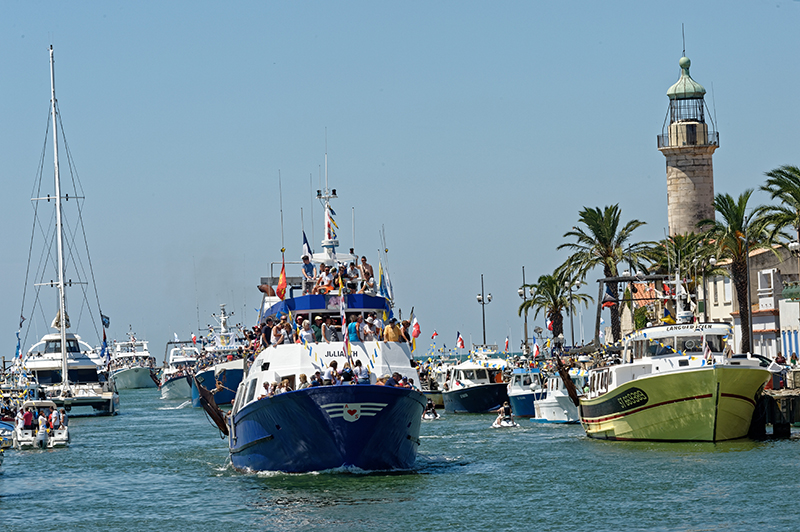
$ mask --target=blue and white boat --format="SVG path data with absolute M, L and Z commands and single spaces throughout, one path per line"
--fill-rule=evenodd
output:
M 506 361 L 496 358 L 487 358 L 487 354 L 496 353 L 496 347 L 493 351 L 487 346 L 477 346 L 477 350 L 472 360 L 468 360 L 451 368 L 442 394 L 445 411 L 449 413 L 483 413 L 498 410 L 508 398 L 507 384 L 503 380 L 503 370 Z
M 248 346 L 240 327 L 229 328 L 228 321 L 233 314 L 228 314 L 225 309 L 225 305 L 221 304 L 220 316 L 212 315 L 219 325 L 212 328 L 208 337 L 210 341 L 205 345 L 191 385 L 192 406 L 201 407 L 200 398 L 197 382 L 210 390 L 214 390 L 214 397 L 216 405 L 223 405 L 232 404 L 238 387 L 242 380 L 244 372 L 243 356 L 239 349 Z
M 540 401 L 545 398 L 546 392 L 542 383 L 540 371 L 538 368 L 514 368 L 509 382 L 507 387 L 510 405 L 515 416 L 522 417 L 536 417 L 535 401 Z
M 352 343 L 334 340 L 328 342 L 300 344 L 286 343 L 268 347 L 258 354 L 239 387 L 227 424 L 231 462 L 237 470 L 302 472 L 347 468 L 366 470 L 405 470 L 414 465 L 420 440 L 421 417 L 425 403 L 423 393 L 411 388 L 375 385 L 379 376 L 396 373 L 418 380 L 409 344 L 402 342 L 365 341 Z M 361 315 L 371 312 L 392 317 L 391 299 L 377 294 L 330 292 L 324 295 L 294 295 L 302 283 L 298 277 L 287 280 L 286 299 L 281 301 L 273 296 L 263 295 L 261 320 L 288 315 L 295 319 L 298 315 L 331 317 L 338 325 L 342 316 Z M 357 361 L 370 370 L 369 384 L 316 386 L 298 389 L 301 374 L 312 377 L 317 370 L 323 371 L 336 361 L 340 370 L 348 361 L 352 365 Z M 356 261 L 354 255 L 336 253 L 337 242 L 332 228 L 330 199 L 337 195 L 328 188 L 326 179 L 326 188 L 318 194 L 325 211 L 325 239 L 321 242 L 325 252 L 313 254 L 312 259 L 317 264 L 336 265 Z M 291 390 L 271 396 L 267 395 L 265 385 L 287 381 Z

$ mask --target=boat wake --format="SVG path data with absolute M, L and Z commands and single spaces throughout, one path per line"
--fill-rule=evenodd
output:
M 185 408 L 189 406 L 191 406 L 191 400 L 188 400 L 175 407 L 159 407 L 158 410 L 176 410 Z

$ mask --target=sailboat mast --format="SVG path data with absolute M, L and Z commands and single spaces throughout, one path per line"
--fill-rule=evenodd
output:
M 59 328 L 61 340 L 62 370 L 62 384 L 65 391 L 69 385 L 66 334 L 66 304 L 64 274 L 63 231 L 62 220 L 60 179 L 58 153 L 58 144 L 55 89 L 54 80 L 54 54 L 52 44 L 50 50 L 51 96 L 51 111 L 53 123 L 54 166 L 55 184 L 56 228 L 58 259 L 58 279 L 59 301 Z

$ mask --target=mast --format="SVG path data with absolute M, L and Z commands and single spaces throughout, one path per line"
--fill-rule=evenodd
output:
M 59 308 L 60 319 L 58 324 L 61 340 L 62 370 L 62 393 L 69 388 L 67 351 L 66 338 L 66 300 L 65 293 L 64 270 L 63 234 L 61 202 L 60 179 L 58 153 L 58 145 L 55 90 L 54 81 L 54 55 L 53 48 L 51 44 L 50 52 L 51 96 L 51 111 L 53 123 L 54 167 L 55 187 L 56 223 L 57 249 L 58 253 L 58 274 Z

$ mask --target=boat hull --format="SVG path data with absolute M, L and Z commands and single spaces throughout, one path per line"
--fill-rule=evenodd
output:
M 257 400 L 241 408 L 230 420 L 229 446 L 232 465 L 239 470 L 301 472 L 326 470 L 344 467 L 355 467 L 364 470 L 390 470 L 411 468 L 416 459 L 421 421 L 425 400 L 420 392 L 406 388 L 365 385 L 344 385 L 307 388 Z
M 114 373 L 113 376 L 117 389 L 129 389 L 152 388 L 158 387 L 152 376 L 150 368 L 144 367 L 132 367 L 122 369 Z
M 505 401 L 509 400 L 506 383 L 492 383 L 490 384 L 480 384 L 464 388 L 448 391 L 442 393 L 445 411 L 449 413 L 483 413 L 499 409 Z
M 634 380 L 594 399 L 581 401 L 581 421 L 588 436 L 600 439 L 662 441 L 702 441 L 713 442 L 740 438 L 747 435 L 758 396 L 771 373 L 761 368 L 718 365 L 687 371 L 658 375 Z
M 222 405 L 231 404 L 235 398 L 236 392 L 242 380 L 244 373 L 241 360 L 239 360 L 212 367 L 196 374 L 196 380 L 202 385 L 211 391 L 215 390 L 217 379 L 223 387 L 214 393 L 214 400 L 217 405 Z M 192 405 L 195 407 L 201 407 L 200 400 L 200 395 L 196 385 L 195 381 L 192 381 L 191 389 Z
M 191 385 L 188 376 L 184 375 L 183 376 L 172 378 L 163 383 L 161 387 L 161 399 L 187 399 L 191 398 Z
M 514 416 L 519 417 L 536 417 L 535 401 L 539 401 L 545 397 L 546 392 L 542 391 L 526 391 L 519 393 L 509 393 L 509 400 Z

